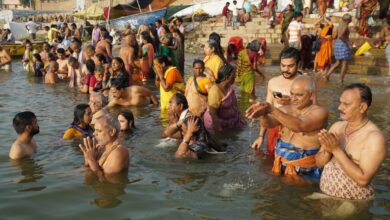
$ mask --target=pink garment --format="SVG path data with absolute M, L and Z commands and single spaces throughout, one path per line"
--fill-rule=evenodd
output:
M 225 130 L 230 129 L 239 128 L 243 128 L 247 125 L 246 124 L 243 120 L 240 119 L 240 115 L 237 103 L 237 100 L 234 91 L 233 87 L 232 85 L 223 99 L 217 111 L 217 116 L 220 122 L 221 127 Z M 209 111 L 209 107 L 208 107 L 204 115 L 204 122 L 206 129 L 211 130 L 213 130 L 213 123 L 212 118 Z

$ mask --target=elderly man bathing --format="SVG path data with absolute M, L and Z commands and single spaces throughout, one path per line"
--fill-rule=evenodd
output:
M 120 128 L 119 123 L 116 118 L 112 117 L 109 113 L 96 120 L 95 126 L 94 137 L 93 139 L 88 138 L 84 138 L 84 143 L 79 145 L 80 148 L 83 153 L 85 161 L 85 165 L 100 176 L 106 174 L 118 173 L 128 168 L 129 164 L 129 153 L 127 148 L 120 142 L 119 137 Z
M 154 105 L 158 105 L 158 100 L 156 96 L 148 89 L 144 87 L 133 85 L 135 86 L 125 87 L 125 86 L 121 80 L 114 79 L 111 83 L 110 94 L 111 92 L 112 98 L 108 105 L 109 107 L 117 105 L 128 106 L 144 106 L 153 103 Z
M 319 150 L 320 144 L 318 140 L 318 132 L 322 129 L 326 127 L 328 117 L 328 113 L 323 107 L 313 104 L 312 100 L 315 95 L 315 82 L 311 77 L 305 76 L 299 76 L 293 82 L 290 90 L 291 104 L 277 108 L 269 103 L 254 103 L 246 112 L 247 118 L 260 118 L 260 124 L 266 128 L 270 128 L 281 125 L 281 136 L 275 148 L 275 157 L 273 169 L 274 174 L 297 175 L 296 174 L 319 178 L 321 170 L 316 166 L 315 159 L 315 155 Z
M 328 195 L 345 199 L 356 199 L 365 200 L 373 197 L 374 191 L 371 182 L 386 157 L 387 149 L 384 136 L 380 129 L 372 122 L 368 119 L 367 111 L 372 101 L 372 94 L 370 88 L 364 84 L 357 83 L 347 86 L 341 94 L 339 108 L 341 121 L 337 122 L 330 127 L 329 131 L 321 130 L 318 136 L 321 147 L 320 151 L 316 156 L 317 165 L 324 168 L 320 183 L 320 187 L 321 191 Z

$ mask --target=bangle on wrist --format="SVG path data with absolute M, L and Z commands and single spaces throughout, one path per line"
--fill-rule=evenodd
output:
M 187 141 L 183 138 L 182 144 L 183 143 L 187 145 L 189 145 L 189 141 Z

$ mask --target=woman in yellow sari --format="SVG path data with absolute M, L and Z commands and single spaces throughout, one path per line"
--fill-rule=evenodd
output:
M 184 93 L 184 81 L 179 71 L 176 67 L 172 66 L 170 62 L 166 56 L 158 56 L 154 58 L 153 68 L 156 74 L 156 86 L 159 86 L 160 90 L 160 96 L 161 110 L 167 110 L 169 106 L 169 101 L 174 94 L 178 92 Z
M 240 83 L 240 89 L 241 91 L 249 94 L 254 95 L 255 91 L 255 73 L 257 70 L 257 61 L 259 57 L 259 56 L 258 52 L 260 48 L 260 44 L 258 40 L 254 40 L 248 44 L 247 49 L 240 52 L 238 56 L 236 71 L 236 78 L 235 82 Z
M 321 30 L 319 37 L 320 37 L 321 43 L 320 48 L 317 54 L 316 62 L 316 67 L 322 70 L 323 72 L 321 73 L 326 73 L 329 68 L 329 66 L 331 62 L 333 46 L 333 39 L 332 35 L 333 25 L 328 19 L 324 18 L 324 19 L 326 23 L 324 24 L 320 24 Z
M 225 59 L 222 51 L 220 51 L 218 43 L 215 40 L 212 39 L 208 40 L 204 47 L 205 56 L 204 60 L 205 66 L 205 71 L 208 77 L 213 81 L 215 81 L 218 77 L 218 71 L 225 61 Z
M 188 78 L 185 91 L 185 95 L 188 102 L 190 112 L 194 115 L 202 117 L 207 108 L 208 95 L 208 91 L 212 85 L 211 80 L 204 75 L 204 62 L 200 60 L 194 60 L 193 65 L 193 75 Z

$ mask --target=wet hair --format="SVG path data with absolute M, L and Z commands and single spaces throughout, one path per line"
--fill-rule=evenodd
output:
M 297 19 L 299 17 L 303 17 L 303 14 L 300 12 L 295 12 L 294 14 L 294 18 Z
M 221 67 L 218 72 L 218 77 L 215 82 L 218 84 L 224 81 L 230 77 L 235 74 L 234 71 L 234 67 L 231 65 L 227 63 L 224 63 Z
M 57 60 L 57 56 L 53 53 L 49 53 L 48 56 L 48 61 L 56 61 Z
M 214 40 L 215 42 L 214 48 L 215 47 L 216 49 L 215 50 L 219 52 L 216 52 L 219 57 L 220 55 L 220 58 L 224 61 L 225 61 L 225 57 L 223 55 L 223 50 L 221 44 L 221 37 L 218 33 L 214 32 L 212 32 L 209 36 L 209 40 Z
M 17 134 L 22 134 L 24 131 L 27 125 L 32 125 L 34 119 L 36 119 L 36 117 L 34 113 L 30 111 L 25 111 L 16 114 L 13 119 L 13 126 Z
M 69 57 L 68 62 L 68 64 L 73 65 L 71 64 L 75 63 L 79 61 L 74 57 Z
M 188 102 L 186 98 L 183 94 L 179 93 L 175 93 L 173 96 L 175 99 L 175 101 L 177 105 L 182 104 L 183 106 L 184 111 L 186 109 L 188 109 Z
M 71 43 L 75 45 L 81 49 L 82 45 L 81 41 L 76 38 L 73 38 L 72 42 Z
M 225 58 L 223 54 L 223 52 L 220 46 L 221 45 L 218 45 L 217 41 L 213 40 L 214 39 L 210 39 L 207 41 L 207 45 L 208 44 L 210 48 L 214 48 L 214 53 L 219 57 L 225 62 Z
M 105 35 L 107 36 L 104 36 L 104 39 L 110 40 L 112 42 L 113 41 L 113 37 L 109 35 Z
M 160 64 L 164 64 L 163 63 L 167 66 L 173 65 L 172 64 L 170 60 L 169 60 L 167 56 L 161 55 L 157 56 L 153 59 Z
M 121 115 L 127 120 L 127 121 L 129 125 L 131 121 L 132 122 L 131 124 L 131 128 L 133 129 L 137 128 L 135 126 L 135 122 L 133 113 L 130 111 L 123 111 L 119 113 L 118 116 Z
M 47 47 L 51 48 L 50 44 L 47 42 L 45 42 L 41 45 L 45 46 L 49 46 Z
M 174 33 L 178 34 L 181 40 L 183 41 L 184 40 L 184 36 L 180 31 L 178 28 L 174 28 L 173 33 Z
M 104 73 L 104 67 L 101 65 L 97 65 L 99 66 L 95 66 L 94 74 L 95 73 L 97 72 Z
M 92 59 L 88 59 L 85 64 L 86 66 L 86 68 L 91 75 L 94 75 L 95 69 L 95 64 L 93 60 Z
M 164 30 L 165 30 L 167 34 L 170 33 L 169 27 L 166 25 L 164 25 L 162 26 Z
M 82 121 L 85 113 L 88 108 L 90 108 L 91 107 L 87 104 L 80 104 L 76 106 L 74 110 L 74 118 L 72 124 L 73 125 L 79 125 Z
M 35 53 L 34 52 L 33 56 L 37 61 L 42 62 L 43 62 L 40 55 L 41 54 Z
M 153 41 L 149 33 L 145 31 L 143 32 L 141 32 L 141 36 L 143 40 L 145 40 L 149 43 L 153 44 Z
M 57 53 L 64 54 L 65 54 L 65 50 L 62 48 L 58 48 L 57 51 Z
M 90 50 L 95 51 L 95 47 L 91 45 L 89 45 L 86 47 L 86 51 Z
M 298 63 L 299 63 L 301 56 L 300 51 L 297 49 L 293 47 L 288 47 L 284 49 L 283 49 L 280 54 L 280 60 L 285 59 L 294 58 L 297 64 Z
M 125 88 L 129 86 L 127 85 L 126 84 L 121 78 L 112 78 L 111 81 L 111 88 L 116 88 L 118 90 L 124 89 Z
M 123 62 L 122 58 L 118 57 L 114 57 L 112 61 L 116 60 L 119 64 L 121 66 L 121 70 L 122 72 L 126 72 L 124 61 Z
M 351 90 L 355 89 L 359 90 L 361 102 L 367 103 L 368 107 L 371 105 L 372 101 L 372 94 L 371 90 L 366 84 L 362 83 L 352 83 L 354 84 L 347 85 L 343 90 L 343 92 L 347 90 Z
M 97 54 L 95 55 L 98 60 L 103 64 L 106 64 L 107 62 L 107 61 L 106 57 L 102 54 Z
M 205 64 L 204 61 L 203 61 L 199 59 L 195 59 L 193 62 L 193 67 L 195 67 L 195 64 L 199 64 L 198 63 L 202 65 L 204 68 Z

